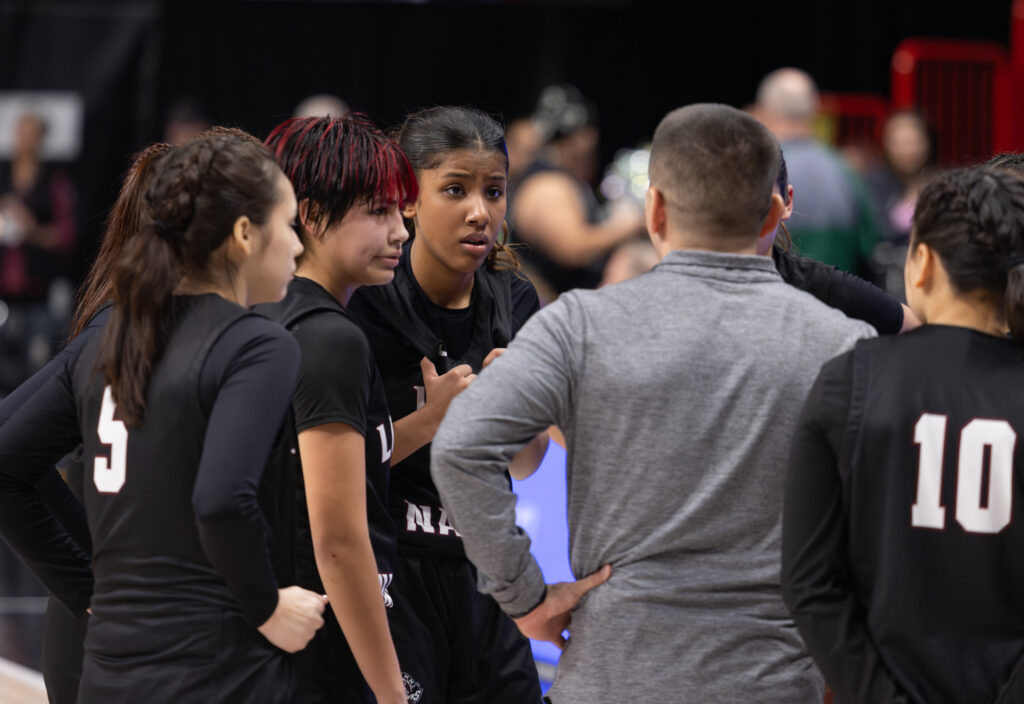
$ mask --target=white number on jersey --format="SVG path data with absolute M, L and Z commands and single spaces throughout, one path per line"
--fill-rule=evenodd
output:
M 956 519 L 966 532 L 995 535 L 1009 525 L 1012 511 L 1013 459 L 1017 436 L 1012 427 L 1005 420 L 973 419 L 960 432 L 957 466 Z M 915 426 L 914 442 L 920 446 L 916 503 L 912 506 L 911 523 L 914 527 L 945 529 L 945 510 L 941 505 L 942 468 L 947 416 L 927 413 L 922 415 Z M 990 454 L 988 491 L 982 506 L 982 488 L 986 447 Z
M 115 405 L 112 395 L 111 386 L 105 387 L 97 430 L 98 437 L 102 444 L 110 445 L 110 458 L 98 456 L 94 458 L 94 483 L 99 493 L 118 493 L 124 485 L 126 477 L 126 456 L 128 433 L 123 421 L 114 419 Z

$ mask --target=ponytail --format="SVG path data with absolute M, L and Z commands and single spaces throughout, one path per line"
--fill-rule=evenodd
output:
M 151 178 L 153 164 L 159 156 L 171 149 L 171 145 L 164 143 L 154 143 L 136 154 L 124 180 L 116 201 L 106 221 L 102 242 L 95 261 L 79 291 L 71 326 L 71 338 L 77 337 L 104 304 L 111 299 L 111 285 L 112 271 L 126 244 L 141 228 L 141 213 L 144 194 Z
M 111 276 L 112 314 L 105 331 L 101 353 L 102 370 L 124 421 L 137 427 L 143 421 L 149 380 L 166 346 L 175 322 L 173 292 L 185 275 L 201 280 L 208 278 L 212 255 L 227 239 L 236 220 L 244 214 L 258 226 L 265 222 L 278 197 L 276 180 L 281 174 L 269 152 L 260 143 L 230 135 L 207 135 L 166 152 L 153 163 L 151 180 L 144 193 L 140 231 L 125 246 Z

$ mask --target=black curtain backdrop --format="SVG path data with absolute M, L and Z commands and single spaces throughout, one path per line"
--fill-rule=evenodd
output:
M 574 82 L 599 107 L 603 157 L 647 139 L 665 111 L 693 101 L 716 101 L 741 106 L 751 102 L 760 77 L 774 68 L 793 64 L 811 72 L 825 91 L 889 93 L 889 59 L 900 40 L 913 36 L 1008 41 L 1010 0 L 996 0 L 954 5 L 934 0 L 790 0 L 747 2 L 717 0 L 632 3 L 615 0 L 599 2 L 369 2 L 218 0 L 0 0 L 0 89 L 68 89 L 81 91 L 86 101 L 85 149 L 76 167 L 84 241 L 82 262 L 87 262 L 131 152 L 160 137 L 167 110 L 178 99 L 189 98 L 201 104 L 214 122 L 243 127 L 262 137 L 304 97 L 317 92 L 335 93 L 385 127 L 395 124 L 410 110 L 434 104 L 469 103 L 511 119 L 529 113 L 541 88 L 552 82 Z

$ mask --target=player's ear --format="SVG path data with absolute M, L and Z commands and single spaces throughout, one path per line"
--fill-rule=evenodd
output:
M 232 227 L 232 232 L 228 239 L 228 256 L 233 261 L 239 262 L 255 252 L 256 225 L 245 214 L 236 219 Z
M 935 251 L 925 243 L 919 242 L 912 244 L 908 252 L 907 263 L 905 270 L 906 283 L 910 287 L 923 290 L 927 290 L 933 285 L 937 262 Z
M 667 205 L 663 194 L 651 184 L 647 190 L 645 201 L 645 223 L 652 243 L 660 258 L 665 255 L 667 228 Z
M 309 198 L 305 198 L 298 202 L 297 214 L 299 223 L 304 231 L 312 236 L 316 233 L 318 237 L 320 233 L 320 224 L 318 220 L 312 216 Z

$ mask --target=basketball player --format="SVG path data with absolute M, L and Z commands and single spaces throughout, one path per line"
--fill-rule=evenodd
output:
M 300 584 L 327 593 L 331 601 L 325 625 L 306 653 L 305 681 L 310 702 L 355 702 L 406 703 L 405 689 L 384 611 L 393 604 L 390 589 L 396 530 L 387 510 L 390 459 L 403 456 L 391 423 L 382 381 L 366 337 L 344 308 L 356 287 L 385 284 L 393 278 L 403 243 L 408 237 L 402 222 L 401 205 L 416 196 L 415 176 L 400 149 L 363 115 L 349 114 L 342 118 L 296 118 L 280 124 L 266 141 L 295 188 L 305 250 L 285 300 L 257 308 L 292 331 L 303 355 L 299 377 L 292 403 L 298 436 L 304 492 L 299 498 L 305 515 L 300 553 Z
M 501 126 L 488 116 L 471 108 L 437 107 L 409 115 L 396 135 L 415 172 L 420 195 L 403 210 L 414 239 L 405 246 L 392 283 L 358 290 L 348 307 L 367 333 L 383 378 L 389 406 L 396 421 L 396 437 L 417 451 L 392 467 L 390 512 L 399 533 L 392 607 L 389 620 L 410 700 L 424 704 L 476 702 L 489 704 L 539 702 L 539 683 L 529 643 L 490 597 L 477 592 L 477 578 L 429 475 L 429 443 L 453 393 L 461 390 L 504 348 L 539 305 L 534 287 L 516 272 L 517 261 L 498 241 L 505 214 L 508 161 Z M 541 433 L 513 469 L 527 473 L 535 469 L 546 448 L 547 436 Z
M 113 309 L 102 339 L 95 335 L 0 428 L 0 465 L 4 492 L 28 482 L 81 441 L 88 462 L 84 491 L 94 553 L 95 593 L 87 580 L 88 562 L 55 520 L 22 527 L 12 542 L 35 545 L 37 575 L 77 613 L 92 605 L 79 699 L 83 701 L 293 701 L 294 686 L 286 651 L 302 648 L 321 622 L 322 598 L 297 587 L 278 590 L 268 558 L 267 533 L 255 496 L 265 457 L 286 410 L 297 365 L 297 349 L 282 330 L 244 309 L 252 303 L 281 298 L 301 247 L 290 227 L 296 206 L 290 186 L 263 147 L 235 137 L 200 138 L 161 157 L 148 190 L 146 228 L 127 244 L 113 275 Z
M 842 704 L 901 702 L 940 704 L 1024 701 L 1024 613 L 1020 600 L 1024 575 L 1016 556 L 1024 544 L 1024 528 L 1017 509 L 1022 499 L 1020 469 L 1024 455 L 1017 435 L 1024 430 L 1024 409 L 1016 392 L 1024 381 L 1020 344 L 1024 337 L 1024 181 L 997 169 L 981 168 L 944 173 L 923 189 L 917 203 L 904 277 L 908 303 L 925 325 L 909 334 L 866 342 L 824 366 L 808 398 L 794 438 L 786 489 L 783 549 L 783 595 L 814 658 Z M 1013 341 L 1003 334 L 1008 322 Z

